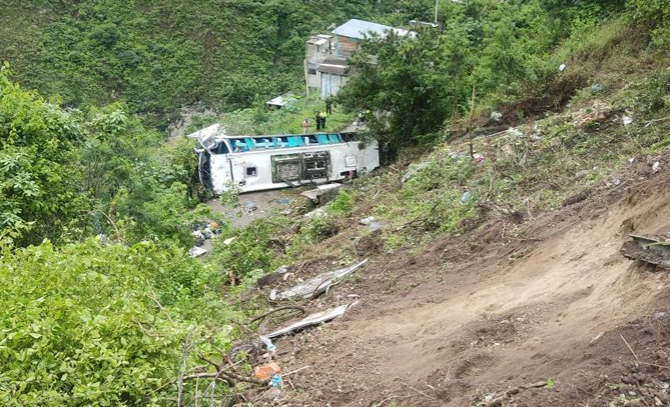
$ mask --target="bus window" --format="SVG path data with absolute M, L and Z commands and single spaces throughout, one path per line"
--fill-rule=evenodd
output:
M 330 142 L 328 138 L 328 135 L 324 134 L 319 134 L 318 137 L 318 142 L 321 144 L 327 144 Z
M 331 143 L 337 143 L 341 141 L 338 135 L 339 134 L 329 134 L 328 136 L 330 140 Z

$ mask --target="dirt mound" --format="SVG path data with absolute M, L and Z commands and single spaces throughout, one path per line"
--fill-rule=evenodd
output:
M 358 250 L 370 249 L 373 261 L 354 281 L 339 285 L 321 301 L 321 308 L 350 294 L 360 295 L 360 303 L 337 321 L 278 342 L 281 367 L 287 372 L 303 369 L 286 377 L 282 405 L 376 406 L 387 405 L 456 406 L 565 406 L 670 405 L 670 351 L 668 305 L 669 274 L 636 264 L 618 253 L 631 232 L 651 233 L 670 225 L 670 171 L 640 175 L 639 167 L 633 166 L 620 174 L 621 183 L 592 188 L 587 195 L 554 212 L 527 221 L 529 238 L 500 242 L 489 236 L 469 246 L 463 244 L 466 237 L 444 239 L 422 253 L 382 253 L 378 246 L 362 241 Z

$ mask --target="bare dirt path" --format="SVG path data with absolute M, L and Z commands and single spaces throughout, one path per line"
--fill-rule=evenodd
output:
M 408 257 L 406 253 L 372 256 L 372 264 L 355 279 L 341 285 L 315 305 L 320 308 L 347 301 L 351 293 L 360 296 L 360 303 L 341 319 L 317 329 L 278 341 L 283 371 L 303 370 L 287 378 L 282 405 L 345 406 L 399 405 L 436 406 L 571 406 L 618 405 L 605 403 L 610 390 L 630 374 L 643 374 L 647 365 L 629 366 L 636 348 L 641 362 L 669 366 L 670 343 L 663 342 L 670 323 L 665 313 L 668 309 L 669 274 L 645 268 L 620 256 L 619 250 L 631 231 L 653 233 L 670 223 L 670 175 L 660 173 L 641 180 L 632 172 L 622 188 L 605 187 L 593 192 L 591 199 L 529 221 L 529 240 L 468 244 L 464 238 L 437 242 L 420 255 Z M 634 398 L 644 386 L 643 378 L 624 397 Z M 647 398 L 656 405 L 667 405 L 660 395 Z M 655 368 L 648 376 L 656 378 L 663 368 Z

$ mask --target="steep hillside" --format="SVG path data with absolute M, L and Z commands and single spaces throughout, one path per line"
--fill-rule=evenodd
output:
M 159 125 L 178 114 L 181 107 L 197 104 L 217 110 L 231 110 L 249 105 L 258 97 L 264 97 L 298 87 L 303 74 L 304 43 L 309 34 L 326 28 L 333 23 L 339 24 L 354 16 L 368 18 L 373 12 L 373 1 L 301 2 L 290 0 L 254 1 L 161 1 L 148 3 L 137 1 L 45 1 L 11 1 L 0 4 L 0 61 L 9 62 L 18 81 L 27 88 L 36 88 L 47 97 L 59 96 L 65 106 L 101 106 L 119 100 L 127 103 L 131 112 L 157 117 Z

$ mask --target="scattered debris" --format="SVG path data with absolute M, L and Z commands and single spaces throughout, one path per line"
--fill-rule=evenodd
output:
M 189 253 L 189 256 L 194 258 L 202 256 L 209 252 L 205 248 L 197 247 L 198 246 L 191 248 L 188 253 Z
M 237 237 L 235 236 L 228 238 L 223 241 L 224 244 L 228 246 L 229 245 L 234 241 L 235 241 Z
M 567 65 L 563 63 L 563 65 L 562 63 L 559 67 L 559 71 L 562 72 L 566 70 L 567 66 Z
M 469 202 L 472 197 L 472 194 L 468 191 L 466 191 L 466 192 L 462 194 L 460 201 L 461 205 L 465 205 L 468 201 Z
M 630 117 L 626 115 L 625 114 L 622 118 L 623 125 L 626 126 L 627 126 L 633 123 L 633 118 Z
M 264 381 L 268 381 L 273 378 L 276 374 L 281 372 L 281 367 L 275 362 L 270 362 L 260 366 L 257 366 L 254 370 L 254 374 L 257 380 Z
M 492 120 L 498 122 L 502 119 L 503 115 L 502 113 L 494 111 L 494 112 L 491 113 L 490 118 Z
M 514 128 L 510 127 L 506 132 L 509 137 L 516 138 L 520 138 L 524 137 L 524 133 L 517 128 Z
M 307 197 L 315 203 L 319 203 L 321 196 L 331 193 L 336 190 L 342 187 L 342 184 L 336 183 L 330 183 L 328 184 L 320 185 L 315 189 L 302 192 L 301 195 Z
M 483 162 L 485 159 L 485 157 L 483 155 L 476 153 L 473 156 L 473 161 L 475 164 L 479 164 Z
M 653 318 L 656 319 L 656 320 L 665 318 L 667 316 L 667 312 L 657 312 L 653 314 Z
M 635 159 L 636 158 L 632 157 L 627 160 L 629 164 L 630 164 L 634 163 Z
M 374 216 L 370 216 L 359 220 L 359 224 L 364 225 L 369 225 L 375 221 L 376 220 Z
M 278 294 L 274 289 L 270 294 L 270 300 L 282 300 L 297 297 L 301 297 L 307 299 L 316 297 L 322 293 L 327 291 L 334 282 L 354 272 L 363 267 L 368 263 L 368 259 L 365 260 L 346 268 L 321 274 L 302 283 Z
M 355 303 L 343 305 L 324 311 L 312 314 L 302 320 L 288 326 L 275 331 L 267 335 L 268 338 L 275 338 L 303 329 L 307 327 L 316 325 L 330 321 L 344 314 L 346 310 L 358 302 L 353 302 Z
M 657 161 L 652 165 L 652 173 L 657 173 L 660 169 L 660 163 L 661 162 Z
M 625 257 L 634 260 L 638 260 L 664 268 L 670 268 L 670 242 L 660 238 L 649 236 L 630 235 L 633 240 L 626 242 L 619 251 Z
M 612 109 L 609 105 L 599 100 L 595 100 L 591 105 L 583 108 L 570 114 L 574 127 L 580 128 L 597 123 L 601 122 L 611 115 Z
M 257 204 L 255 202 L 251 201 L 248 201 L 244 202 L 244 208 L 247 213 L 250 213 L 256 211 L 258 208 Z
M 455 152 L 451 152 L 447 155 L 455 161 L 459 161 L 461 157 L 460 153 L 453 151 Z
M 316 208 L 316 209 L 312 211 L 305 214 L 304 217 L 307 218 L 316 218 L 321 217 L 326 215 L 326 213 L 324 209 L 322 208 Z

